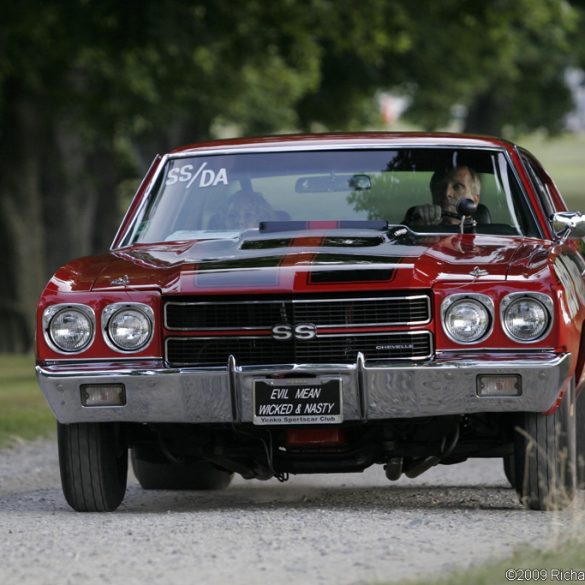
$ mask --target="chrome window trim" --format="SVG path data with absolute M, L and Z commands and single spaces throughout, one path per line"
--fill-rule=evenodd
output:
M 541 199 L 536 191 L 531 178 L 530 173 L 525 161 L 534 161 L 540 164 L 530 152 L 524 148 L 516 145 L 514 149 L 521 162 L 524 171 L 529 177 L 530 187 L 535 190 L 534 194 L 543 216 L 546 216 L 546 212 L 543 207 Z M 543 240 L 550 241 L 554 240 L 546 237 L 543 231 L 543 226 L 539 221 L 533 205 L 531 205 L 530 197 L 526 190 L 525 186 L 515 167 L 514 168 L 514 172 L 516 173 L 518 182 L 521 187 L 530 212 L 535 224 L 540 232 L 540 236 Z M 554 233 L 551 226 L 549 226 L 549 230 L 554 239 Z
M 122 219 L 110 246 L 110 250 L 114 250 L 114 243 L 120 239 L 121 244 L 117 247 L 120 248 L 125 247 L 124 241 L 128 236 L 131 230 L 130 229 L 134 222 L 131 223 L 126 230 L 124 238 L 122 240 L 122 227 L 128 218 L 132 204 L 135 198 L 141 191 L 145 185 L 145 182 L 149 174 L 155 165 L 161 161 L 163 157 L 157 154 L 152 161 L 148 169 L 135 192 L 133 197 Z M 153 187 L 155 182 L 151 181 L 147 186 L 141 203 L 136 211 L 135 216 L 140 212 Z
M 192 150 L 175 153 L 168 153 L 163 156 L 163 163 L 170 159 L 177 159 L 207 156 L 233 154 L 263 154 L 276 152 L 280 153 L 285 152 L 356 150 L 364 149 L 371 150 L 387 150 L 409 148 L 423 149 L 480 150 L 485 151 L 489 150 L 501 152 L 508 152 L 505 147 L 489 143 L 481 144 L 462 144 L 458 141 L 441 143 L 423 142 L 426 138 L 418 137 L 410 138 L 404 137 L 399 140 L 391 137 L 374 141 L 364 141 L 360 139 L 350 139 L 342 138 L 338 139 L 332 138 L 330 143 L 323 142 L 310 144 L 303 142 L 296 144 L 291 143 L 278 145 L 271 144 L 241 146 L 221 146 L 214 148 L 204 147 L 200 150 L 196 147 Z M 283 135 L 283 142 L 286 142 L 287 135 Z

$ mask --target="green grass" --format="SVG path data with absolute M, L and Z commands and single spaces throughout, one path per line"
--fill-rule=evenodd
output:
M 505 560 L 483 565 L 462 571 L 457 571 L 436 579 L 428 578 L 423 579 L 402 581 L 402 585 L 501 585 L 506 583 L 519 582 L 529 583 L 580 582 L 585 581 L 585 542 L 582 538 L 570 540 L 557 548 L 544 551 L 528 548 L 520 550 Z M 506 579 L 506 572 L 511 570 L 516 571 L 514 579 Z M 578 573 L 572 575 L 565 573 L 572 570 Z
M 585 211 L 585 134 L 568 134 L 555 138 L 546 138 L 538 133 L 524 138 L 517 139 L 516 142 L 527 149 L 539 160 L 555 182 L 570 209 L 574 210 Z
M 55 420 L 46 403 L 36 381 L 34 369 L 34 358 L 30 355 L 0 355 L 0 448 L 22 440 L 28 440 L 47 435 L 54 431 L 55 425 Z

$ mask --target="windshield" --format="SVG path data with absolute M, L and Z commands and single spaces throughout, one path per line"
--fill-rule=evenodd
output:
M 238 238 L 243 231 L 251 229 L 277 231 L 316 227 L 333 228 L 354 221 L 383 220 L 391 225 L 403 224 L 420 233 L 450 233 L 460 230 L 452 201 L 450 208 L 437 193 L 457 189 L 457 178 L 464 172 L 469 178 L 468 192 L 477 208 L 474 214 L 477 233 L 538 235 L 536 226 L 505 154 L 497 150 L 434 148 L 404 148 L 388 150 L 373 149 L 259 153 L 241 153 L 169 158 L 158 177 L 146 203 L 139 212 L 123 244 L 214 238 Z M 465 190 L 465 176 L 459 188 Z

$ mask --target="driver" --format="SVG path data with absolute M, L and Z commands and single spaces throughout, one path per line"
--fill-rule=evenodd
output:
M 457 205 L 461 199 L 467 198 L 472 200 L 475 204 L 479 204 L 481 185 L 478 174 L 470 167 L 463 165 L 447 169 L 442 169 L 435 172 L 430 180 L 430 188 L 432 195 L 432 204 L 421 205 L 410 208 L 405 219 L 404 223 L 411 226 L 427 225 L 459 225 L 460 217 L 457 213 Z

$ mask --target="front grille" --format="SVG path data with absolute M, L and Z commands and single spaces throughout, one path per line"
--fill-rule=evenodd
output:
M 340 298 L 255 301 L 249 300 L 210 302 L 195 300 L 168 300 L 165 304 L 165 327 L 170 330 L 196 331 L 247 328 L 269 328 L 280 323 L 310 323 L 320 327 L 333 326 L 347 327 L 368 325 L 377 326 L 389 326 L 423 324 L 427 323 L 431 320 L 429 295 L 377 296 L 370 298 Z
M 370 334 L 365 335 L 321 336 L 308 341 L 276 341 L 271 336 L 259 337 L 218 337 L 210 338 L 176 337 L 166 339 L 166 359 L 173 366 L 226 366 L 229 355 L 234 355 L 238 365 L 265 365 L 310 363 L 315 364 L 338 363 L 355 363 L 358 352 L 362 352 L 366 360 L 374 360 L 425 359 L 433 353 L 431 335 L 427 330 L 423 332 Z
M 355 363 L 359 351 L 368 360 L 412 360 L 428 358 L 432 353 L 432 335 L 427 331 L 380 331 L 364 332 L 365 327 L 395 327 L 426 324 L 431 321 L 430 297 L 426 294 L 398 294 L 378 293 L 367 298 L 352 292 L 339 298 L 290 298 L 259 300 L 244 298 L 225 300 L 178 297 L 166 298 L 164 305 L 165 328 L 170 331 L 193 332 L 198 336 L 168 334 L 165 344 L 166 360 L 174 366 L 225 366 L 231 354 L 239 365 L 269 365 L 301 363 L 323 364 L 332 363 Z M 275 325 L 311 324 L 316 327 L 317 336 L 309 340 L 277 340 L 269 333 Z

